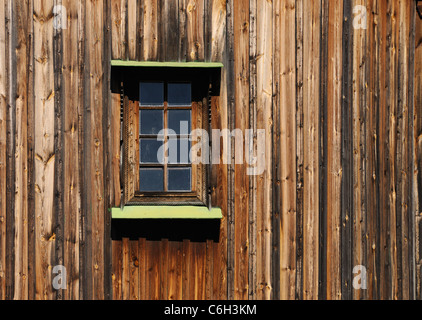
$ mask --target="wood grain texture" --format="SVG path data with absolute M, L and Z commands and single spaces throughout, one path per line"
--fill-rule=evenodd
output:
M 341 14 L 343 10 L 341 3 L 337 4 L 330 2 L 329 7 L 328 49 L 328 57 L 333 57 L 328 62 L 327 111 L 327 151 L 327 198 L 328 196 L 332 199 L 327 202 L 327 269 L 327 299 L 341 299 L 340 248 L 340 199 L 342 172 L 341 161 L 341 91 L 342 69 L 341 65 L 342 57 L 342 45 L 341 41 L 342 31 L 342 23 Z
M 6 160 L 6 150 L 7 146 L 6 135 L 7 98 L 7 78 L 8 78 L 6 66 L 6 55 L 7 45 L 5 20 L 6 12 L 6 7 L 4 0 L 0 2 L 0 80 L 0 300 L 4 300 L 6 297 L 6 222 L 6 209 L 7 205 L 6 190 L 6 179 L 7 175 Z
M 295 1 L 281 1 L 280 6 L 280 25 L 278 38 L 280 49 L 279 56 L 274 58 L 279 59 L 279 91 L 275 94 L 279 94 L 279 102 L 280 114 L 277 120 L 280 124 L 280 144 L 281 188 L 280 235 L 280 299 L 285 300 L 294 299 L 295 295 L 296 269 L 296 152 L 296 64 L 295 55 L 296 51 L 295 40 L 295 22 L 296 18 L 295 5 Z M 271 166 L 271 162 L 265 165 Z M 271 153 L 268 149 L 266 154 Z M 267 225 L 264 229 L 269 229 Z M 269 50 L 263 50 L 264 53 Z
M 54 167 L 55 163 L 54 144 L 54 82 L 53 53 L 53 18 L 50 14 L 53 7 L 53 1 L 34 2 L 34 57 L 35 61 L 34 70 L 35 120 L 35 188 L 36 192 L 35 199 L 35 205 L 36 223 L 35 227 L 36 251 L 36 299 L 53 299 L 52 285 L 52 275 L 54 244 L 55 238 L 53 222 L 54 178 Z
M 234 176 L 235 190 L 234 207 L 235 233 L 234 250 L 235 254 L 234 287 L 234 299 L 246 299 L 248 295 L 248 248 L 249 238 L 248 234 L 249 212 L 249 177 L 246 173 L 246 158 L 244 153 L 235 152 L 235 169 Z M 235 5 L 233 14 L 234 16 L 234 54 L 235 58 L 234 62 L 235 82 L 235 128 L 241 130 L 244 137 L 245 131 L 249 126 L 249 26 L 249 1 L 242 1 Z M 241 143 L 236 140 L 236 144 Z
M 315 1 L 305 10 L 304 19 L 304 44 L 303 67 L 303 93 L 304 135 L 304 170 L 303 177 L 304 181 L 303 216 L 303 244 L 304 248 L 303 273 L 303 299 L 318 299 L 318 246 L 319 204 L 318 206 L 319 192 L 318 184 L 319 178 L 318 166 L 319 148 L 319 141 L 318 137 L 319 127 L 319 81 L 320 73 L 318 61 L 320 49 L 319 45 L 320 35 L 320 15 L 321 1 Z

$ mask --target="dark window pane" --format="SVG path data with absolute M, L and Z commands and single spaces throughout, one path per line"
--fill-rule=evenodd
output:
M 178 139 L 170 138 L 167 143 L 168 149 L 168 163 L 171 164 L 190 164 L 190 156 L 191 142 L 187 139 Z
M 191 169 L 189 168 L 174 168 L 168 170 L 168 187 L 169 191 L 191 191 Z
M 162 106 L 164 103 L 164 84 L 162 83 L 148 83 L 144 82 L 146 83 L 140 83 L 140 104 L 144 106 Z
M 140 144 L 140 159 L 141 163 L 163 163 L 163 148 L 159 148 L 163 145 L 163 141 L 158 141 L 155 139 L 141 139 Z
M 140 169 L 140 191 L 143 192 L 147 191 L 148 192 L 159 192 L 164 191 L 164 169 L 160 168 L 155 168 L 151 169 L 150 168 L 146 169 Z
M 163 111 L 161 110 L 141 110 L 140 113 L 140 130 L 141 134 L 148 135 L 150 134 L 155 135 L 159 133 L 163 128 Z
M 168 113 L 168 128 L 172 130 L 177 134 L 183 134 L 187 135 L 191 133 L 191 110 L 169 110 Z
M 187 83 L 172 83 L 168 84 L 168 104 L 171 106 L 178 106 L 182 105 L 187 106 L 191 105 L 192 101 L 191 92 L 191 84 Z

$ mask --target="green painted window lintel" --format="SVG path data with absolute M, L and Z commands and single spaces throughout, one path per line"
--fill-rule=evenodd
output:
M 219 62 L 167 62 L 145 61 L 137 61 L 115 60 L 111 60 L 111 66 L 114 67 L 168 67 L 191 68 L 221 68 L 225 65 Z
M 223 219 L 221 208 L 212 208 L 210 211 L 207 207 L 201 206 L 125 206 L 122 211 L 121 208 L 111 208 L 112 219 Z

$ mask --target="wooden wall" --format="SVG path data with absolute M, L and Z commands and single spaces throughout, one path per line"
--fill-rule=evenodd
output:
M 422 217 L 420 213 L 422 149 L 422 22 L 417 16 L 413 0 L 239 0 L 235 2 L 227 0 L 0 0 L 0 299 L 398 299 L 421 298 L 421 243 Z M 266 129 L 265 172 L 258 176 L 247 176 L 246 154 L 239 159 L 232 144 L 232 164 L 214 166 L 212 202 L 223 210 L 219 242 L 123 240 L 111 241 L 109 208 L 120 205 L 120 96 L 110 91 L 110 59 L 165 61 L 217 61 L 223 63 L 220 95 L 213 114 L 216 128 Z M 353 290 L 353 269 L 357 264 L 367 267 L 368 288 L 364 290 Z M 52 289 L 53 267 L 62 264 L 67 268 L 67 290 Z M 57 29 L 53 7 L 63 5 L 67 10 L 67 29 Z M 367 29 L 354 28 L 358 13 L 353 11 L 358 4 L 367 9 Z

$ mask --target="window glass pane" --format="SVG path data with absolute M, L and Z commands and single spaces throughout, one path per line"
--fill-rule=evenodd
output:
M 177 134 L 182 134 L 187 135 L 191 133 L 191 110 L 169 110 L 168 113 L 168 128 L 172 130 Z
M 168 170 L 168 187 L 169 191 L 191 191 L 191 169 L 189 168 L 172 168 Z
M 163 155 L 163 148 L 159 148 L 163 145 L 163 141 L 158 141 L 155 139 L 141 139 L 140 142 L 140 159 L 141 163 L 163 163 Z
M 159 133 L 163 128 L 163 111 L 161 110 L 141 110 L 140 113 L 140 130 L 141 134 L 146 135 L 155 135 Z
M 164 84 L 162 83 L 151 83 L 143 82 L 141 83 L 140 84 L 140 104 L 144 106 L 162 106 L 164 103 Z
M 143 192 L 147 191 L 148 192 L 159 192 L 164 191 L 164 169 L 162 168 L 157 168 L 149 169 L 151 168 L 146 168 L 144 169 L 140 169 L 140 191 Z
M 182 105 L 187 106 L 191 105 L 192 101 L 191 90 L 191 84 L 187 83 L 169 83 L 168 86 L 168 104 L 171 106 L 180 106 Z
M 170 138 L 167 143 L 168 149 L 168 163 L 171 164 L 189 164 L 191 163 L 190 158 L 191 142 L 187 139 L 178 139 Z

